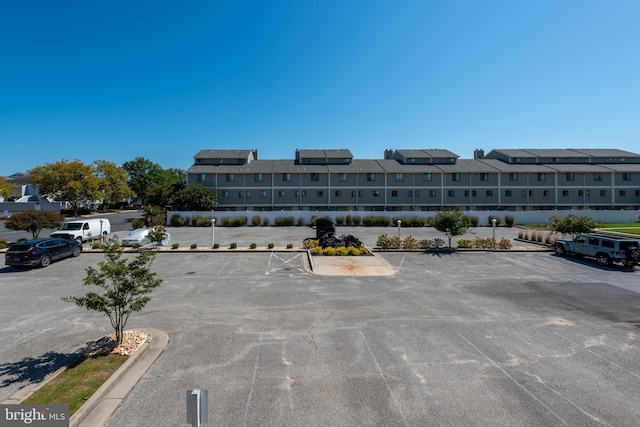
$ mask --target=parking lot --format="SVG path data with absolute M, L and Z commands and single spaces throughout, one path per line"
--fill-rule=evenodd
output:
M 306 270 L 301 252 L 232 253 L 228 252 L 160 253 L 153 267 L 164 280 L 143 312 L 132 315 L 127 328 L 153 327 L 168 332 L 171 343 L 111 419 L 109 426 L 186 425 L 185 394 L 186 389 L 201 388 L 209 390 L 209 424 L 230 426 L 475 425 L 513 426 L 568 425 L 637 425 L 640 414 L 640 353 L 638 340 L 640 319 L 640 268 L 601 268 L 590 262 L 556 256 L 548 252 L 474 252 L 449 254 L 384 253 L 380 255 L 399 271 L 391 277 L 353 277 L 317 276 Z M 107 318 L 61 301 L 60 297 L 88 292 L 81 285 L 85 268 L 102 260 L 101 254 L 86 253 L 41 269 L 22 271 L 0 269 L 0 401 L 62 363 L 78 347 L 112 332 Z M 209 242 L 211 228 L 199 233 L 203 242 Z M 224 230 L 216 230 L 223 245 Z

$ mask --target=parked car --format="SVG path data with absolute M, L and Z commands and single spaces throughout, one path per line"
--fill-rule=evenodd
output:
M 137 245 L 142 246 L 146 244 L 150 243 L 149 234 L 154 230 L 151 228 L 139 228 L 131 231 L 127 236 L 123 237 L 120 241 L 123 246 L 132 246 Z
M 82 244 L 76 240 L 68 240 L 60 238 L 42 238 L 15 243 L 8 248 L 5 254 L 5 265 L 17 267 L 29 267 L 36 266 L 47 267 L 53 261 L 72 256 L 76 257 L 80 255 L 82 251 Z
M 613 236 L 594 234 L 581 234 L 573 240 L 567 239 L 559 239 L 555 244 L 554 248 L 557 255 L 562 255 L 569 254 L 594 258 L 602 266 L 609 266 L 614 262 L 622 263 L 623 265 L 630 266 L 638 265 L 640 261 L 640 241 L 633 239 Z

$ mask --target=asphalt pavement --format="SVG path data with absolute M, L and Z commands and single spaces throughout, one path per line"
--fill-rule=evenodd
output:
M 398 272 L 387 276 L 327 276 L 310 273 L 300 251 L 168 252 L 158 254 L 153 268 L 164 281 L 142 312 L 133 314 L 126 328 L 155 328 L 170 337 L 166 347 L 109 420 L 107 426 L 186 426 L 186 390 L 200 388 L 209 390 L 209 424 L 230 426 L 473 425 L 511 426 L 570 425 L 637 425 L 640 409 L 636 403 L 640 388 L 640 355 L 638 326 L 640 319 L 640 268 L 603 268 L 585 260 L 558 257 L 549 252 L 379 253 Z M 61 296 L 83 294 L 84 269 L 102 259 L 99 253 L 86 253 L 77 258 L 60 261 L 47 268 L 24 271 L 0 270 L 0 401 L 60 366 L 80 347 L 111 332 L 107 318 L 60 301 Z M 245 227 L 237 229 L 219 227 L 213 236 L 222 247 L 235 241 L 239 247 L 294 244 L 314 232 L 308 227 Z M 169 230 L 180 244 L 210 245 L 212 228 Z M 391 235 L 397 229 L 345 228 L 338 233 L 354 234 L 371 247 L 381 230 Z M 415 229 L 414 238 L 433 238 L 432 229 Z M 492 235 L 490 227 L 472 230 L 475 235 Z M 496 237 L 514 231 L 499 228 Z

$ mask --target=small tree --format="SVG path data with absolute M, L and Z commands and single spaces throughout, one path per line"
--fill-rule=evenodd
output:
M 84 285 L 95 285 L 102 289 L 104 293 L 90 292 L 81 297 L 68 296 L 61 299 L 93 311 L 100 312 L 108 316 L 115 331 L 117 345 L 122 344 L 123 332 L 129 317 L 131 313 L 140 311 L 151 299 L 149 294 L 162 283 L 162 279 L 157 278 L 156 273 L 150 272 L 150 266 L 155 257 L 155 252 L 147 251 L 140 251 L 135 258 L 130 260 L 123 259 L 123 250 L 117 241 L 104 244 L 105 254 L 105 260 L 98 263 L 98 268 L 87 267 L 87 275 L 84 280 Z
M 437 213 L 432 222 L 433 227 L 437 230 L 444 233 L 448 239 L 448 245 L 451 249 L 451 241 L 453 236 L 463 235 L 469 228 L 468 222 L 463 218 L 463 214 L 460 210 L 456 209 L 454 210 L 450 210 L 437 212 Z
M 578 216 L 574 214 L 570 214 L 562 217 L 554 216 L 549 217 L 548 220 L 550 222 L 549 226 L 553 233 L 569 234 L 573 240 L 580 234 L 592 232 L 599 224 L 599 222 L 588 217 L 584 216 Z
M 58 213 L 52 212 L 31 210 L 14 214 L 6 220 L 5 225 L 7 229 L 18 231 L 27 231 L 32 233 L 33 239 L 37 239 L 42 229 L 52 229 L 60 227 L 64 222 L 64 217 Z
M 163 225 L 158 225 L 153 228 L 150 232 L 148 236 L 151 242 L 155 243 L 155 247 L 159 246 L 166 237 L 167 236 L 166 229 Z

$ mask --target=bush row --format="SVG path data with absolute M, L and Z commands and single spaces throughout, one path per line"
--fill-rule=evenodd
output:
M 444 240 L 439 238 L 418 240 L 411 236 L 408 236 L 401 240 L 398 236 L 389 236 L 384 234 L 378 236 L 376 246 L 382 249 L 429 249 L 433 248 L 438 249 L 444 245 Z
M 511 249 L 512 245 L 511 240 L 503 237 L 500 241 L 490 238 L 475 237 L 474 239 L 459 239 L 457 242 L 457 248 L 468 248 L 491 249 Z
M 357 256 L 366 255 L 368 252 L 366 248 L 346 247 L 342 246 L 337 248 L 331 247 L 324 248 L 317 246 L 310 249 L 310 253 L 317 256 L 321 255 L 328 256 Z

